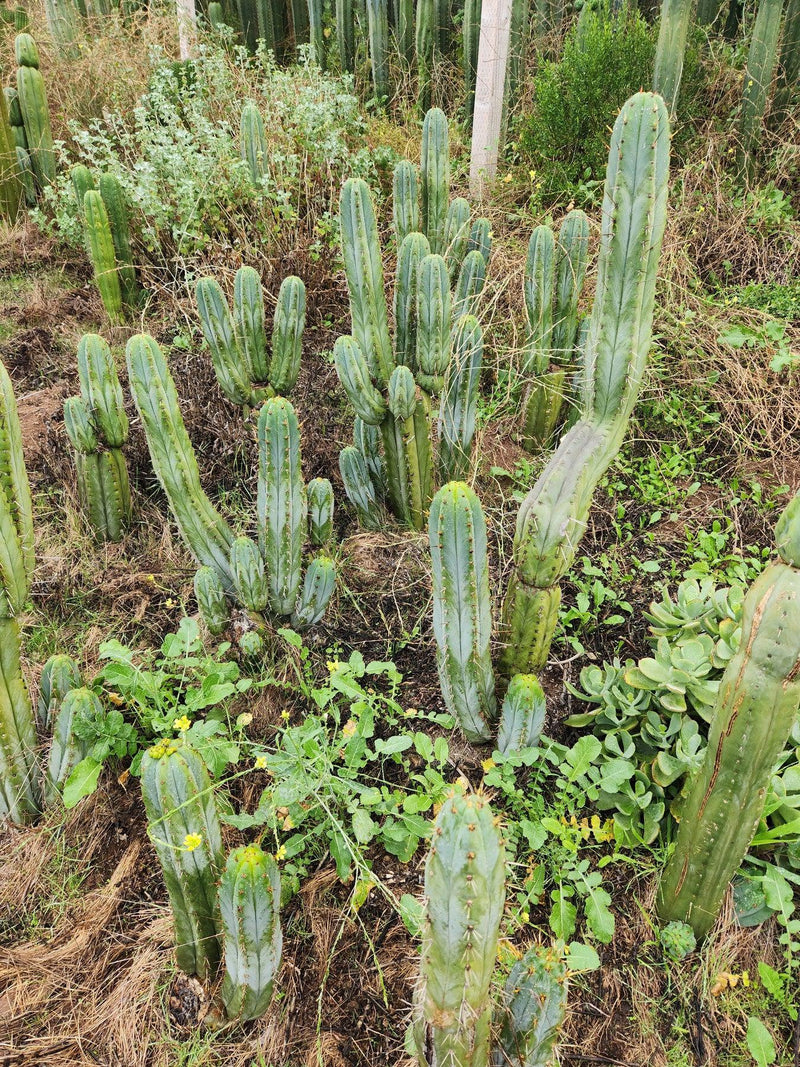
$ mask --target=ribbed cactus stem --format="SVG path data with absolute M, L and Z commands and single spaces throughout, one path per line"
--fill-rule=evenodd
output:
M 164 739 L 148 750 L 141 762 L 141 787 L 148 823 L 148 833 L 162 867 L 172 909 L 178 967 L 188 974 L 195 974 L 206 980 L 213 979 L 220 959 L 219 914 L 216 883 L 223 866 L 222 842 L 212 783 L 202 758 L 188 745 L 179 740 Z
M 433 499 L 430 511 L 429 526 L 433 587 L 433 626 L 437 647 L 437 665 L 442 692 L 447 708 L 456 719 L 468 740 L 476 743 L 488 741 L 491 736 L 490 724 L 495 714 L 494 678 L 490 650 L 492 618 L 485 521 L 479 499 L 470 487 L 460 482 L 451 482 L 440 489 Z
M 546 710 L 545 696 L 541 686 L 535 675 L 524 675 L 518 674 L 511 678 L 502 706 L 497 743 L 498 750 L 505 754 L 512 754 L 537 745 L 544 726 Z
M 292 615 L 302 582 L 302 550 L 307 534 L 307 506 L 301 466 L 299 426 L 293 407 L 287 400 L 277 397 L 263 404 L 258 421 L 259 469 L 258 484 L 258 520 L 260 546 L 265 559 L 269 590 L 269 605 L 272 612 L 280 616 Z
M 23 192 L 22 181 L 17 154 L 17 148 L 13 129 L 10 120 L 5 94 L 0 92 L 0 214 L 6 221 L 15 222 L 18 213 Z
M 291 620 L 291 625 L 297 630 L 302 631 L 316 624 L 322 617 L 334 591 L 336 578 L 336 568 L 332 559 L 324 555 L 318 555 L 310 563 L 306 571 L 302 587 Z
M 465 0 L 462 28 L 463 54 L 463 69 L 465 88 L 464 118 L 466 128 L 471 130 L 473 118 L 478 57 L 478 50 L 482 4 L 482 0 Z
M 306 485 L 306 491 L 308 510 L 309 536 L 312 544 L 318 547 L 326 545 L 331 538 L 333 531 L 334 496 L 333 489 L 330 481 L 325 478 L 315 478 Z
M 420 269 L 422 261 L 430 254 L 430 245 L 422 233 L 410 232 L 399 246 L 394 298 L 395 340 L 395 364 L 409 367 L 414 374 L 418 371 L 417 356 L 417 333 Z
M 102 714 L 102 706 L 97 696 L 89 688 L 79 687 L 69 690 L 64 696 L 52 723 L 52 739 L 45 772 L 43 793 L 45 803 L 49 805 L 55 804 L 60 797 L 62 788 L 72 771 L 88 752 L 89 745 L 74 734 L 75 719 L 93 715 Z
M 435 34 L 434 36 L 435 0 L 416 0 L 415 35 L 415 47 L 417 67 L 418 111 L 424 117 L 430 107 Z
M 268 381 L 277 394 L 285 395 L 291 392 L 297 380 L 301 366 L 302 348 L 306 311 L 306 294 L 305 285 L 299 277 L 289 276 L 281 282 L 274 318 L 271 345 L 271 357 L 268 370 Z
M 221 994 L 228 1018 L 246 1021 L 260 1017 L 266 1010 L 271 1000 L 282 953 L 282 935 L 280 923 L 280 877 L 277 864 L 255 844 L 234 849 L 229 855 L 219 885 L 219 898 L 223 938 L 225 971 Z
M 216 571 L 205 565 L 196 572 L 194 582 L 195 595 L 200 615 L 210 633 L 215 636 L 222 634 L 230 619 L 230 606 L 227 599 L 224 587 Z
M 43 76 L 39 70 L 38 52 L 32 38 L 27 34 L 19 34 L 15 40 L 15 48 L 18 66 L 17 71 L 17 91 L 32 165 L 37 181 L 42 188 L 54 182 L 56 173 L 55 155 L 48 104 Z
M 546 1067 L 554 1062 L 553 1055 L 561 1026 L 565 1017 L 567 997 L 567 980 L 565 964 L 552 951 L 534 946 L 514 964 L 505 983 L 498 1012 L 499 1040 L 493 1054 L 492 1067 Z
M 796 495 L 775 528 L 779 559 L 765 569 L 744 598 L 741 642 L 722 677 L 712 720 L 704 763 L 691 782 L 689 793 L 681 808 L 677 839 L 659 888 L 657 911 L 664 920 L 690 923 L 698 939 L 705 936 L 715 922 L 728 886 L 740 865 L 762 816 L 768 783 L 800 709 L 800 494 Z
M 0 363 L 0 689 L 0 818 L 6 816 L 15 822 L 24 822 L 38 812 L 40 804 L 34 711 L 21 668 L 19 623 L 16 618 L 27 602 L 34 563 L 33 549 L 34 545 L 31 496 L 23 457 L 21 431 L 12 385 L 4 365 Z
M 431 108 L 426 114 L 423 124 L 421 155 L 421 214 L 423 230 L 428 238 L 433 253 L 444 254 L 446 250 L 445 242 L 445 227 L 449 202 L 449 136 L 447 118 L 440 108 Z
M 780 35 L 783 6 L 783 0 L 759 0 L 758 7 L 745 69 L 741 111 L 737 163 L 741 176 L 750 177 L 753 169 L 753 155 L 759 139 L 769 91 L 778 58 L 778 43 Z
M 356 50 L 354 8 L 353 0 L 336 0 L 336 33 L 342 70 L 350 73 L 354 72 Z
M 655 58 L 652 88 L 664 98 L 670 117 L 675 116 L 684 60 L 688 30 L 692 11 L 692 0 L 662 0 L 658 39 Z
M 36 713 L 39 727 L 43 733 L 51 733 L 52 724 L 66 695 L 72 690 L 82 686 L 81 674 L 77 664 L 69 655 L 55 654 L 48 659 L 43 668 L 40 680 Z
M 496 959 L 500 923 L 505 899 L 504 847 L 497 822 L 485 797 L 479 795 L 455 796 L 445 801 L 435 822 L 425 869 L 425 916 L 421 962 L 420 1017 L 413 1028 L 417 1055 L 423 1067 L 477 1067 L 488 1064 L 491 1022 L 490 986 Z
M 240 121 L 240 150 L 242 159 L 246 162 L 252 184 L 258 188 L 269 172 L 268 146 L 262 117 L 257 107 L 252 103 L 246 103 L 242 111 Z
M 401 160 L 395 167 L 393 174 L 393 220 L 398 250 L 408 235 L 419 230 L 419 209 L 418 186 L 416 170 L 413 164 L 407 160 Z
M 388 0 L 366 0 L 368 22 L 369 48 L 375 97 L 377 103 L 380 107 L 389 98 L 389 39 Z
M 106 172 L 99 177 L 99 191 L 106 209 L 110 228 L 123 304 L 133 309 L 138 302 L 139 294 L 131 246 L 128 210 L 122 186 L 116 176 Z
M 128 342 L 126 353 L 130 386 L 143 424 L 154 470 L 161 484 L 186 545 L 199 564 L 213 567 L 226 589 L 233 589 L 233 577 L 230 569 L 229 556 L 234 536 L 229 526 L 213 506 L 201 486 L 197 461 L 179 409 L 177 392 L 162 352 L 153 338 L 147 335 L 138 335 Z
M 380 529 L 384 521 L 379 497 L 364 456 L 359 448 L 349 445 L 340 452 L 339 460 L 340 472 L 346 495 L 356 511 L 360 525 L 369 530 Z
M 439 479 L 441 483 L 466 478 L 470 468 L 472 444 L 476 425 L 478 394 L 482 361 L 483 337 L 479 323 L 474 316 L 466 315 L 459 322 L 440 402 L 438 426 L 439 434 L 438 461 Z
M 122 294 L 109 216 L 100 191 L 88 190 L 84 197 L 84 222 L 87 245 L 92 262 L 95 280 L 105 308 L 111 322 L 116 324 L 123 321 L 123 307 Z
M 595 487 L 620 447 L 641 383 L 649 351 L 657 265 L 665 223 L 669 153 L 669 124 L 663 100 L 654 94 L 638 93 L 623 106 L 614 126 L 604 195 L 603 224 L 595 301 L 585 344 L 582 401 L 585 414 L 566 435 L 519 509 L 514 545 L 514 565 L 504 606 L 507 643 L 502 662 L 505 674 L 537 672 L 545 664 L 556 622 L 560 592 L 558 583 L 571 565 L 586 526 Z

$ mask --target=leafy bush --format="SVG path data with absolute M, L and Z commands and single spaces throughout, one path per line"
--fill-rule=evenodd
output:
M 520 150 L 533 167 L 540 194 L 548 200 L 563 198 L 590 202 L 603 179 L 608 153 L 609 128 L 617 112 L 628 97 L 650 82 L 655 50 L 655 34 L 637 12 L 612 18 L 603 12 L 585 11 L 566 37 L 562 57 L 557 61 L 546 62 L 537 73 L 533 81 L 534 98 L 533 113 L 522 121 L 519 139 Z

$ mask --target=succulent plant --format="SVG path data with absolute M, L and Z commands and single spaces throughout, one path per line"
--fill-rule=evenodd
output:
M 273 395 L 289 393 L 297 380 L 300 368 L 306 306 L 305 286 L 299 278 L 292 276 L 285 278 L 281 285 L 274 317 L 270 351 L 267 345 L 263 294 L 259 274 L 250 266 L 243 266 L 236 272 L 232 315 L 220 286 L 213 278 L 207 277 L 199 280 L 196 287 L 196 297 L 203 333 L 212 355 L 212 361 L 219 385 L 228 399 L 246 407 L 257 407 Z
M 87 518 L 98 540 L 120 541 L 130 522 L 131 502 L 127 465 L 122 450 L 128 435 L 128 421 L 124 408 L 124 400 L 113 356 L 106 342 L 99 335 L 89 334 L 83 337 L 78 348 L 78 368 L 82 395 L 69 398 L 65 403 L 65 427 L 75 450 L 78 490 Z
M 222 842 L 212 783 L 202 759 L 189 745 L 180 740 L 163 739 L 146 751 L 141 764 L 142 793 L 148 820 L 148 832 L 161 865 L 171 903 L 175 932 L 177 963 L 182 971 L 208 980 L 213 979 L 220 960 L 220 917 L 216 884 L 223 867 Z
M 504 986 L 498 1013 L 499 1039 L 492 1058 L 492 1067 L 546 1067 L 554 1062 L 552 1057 L 566 1011 L 567 985 L 566 967 L 562 959 L 551 951 L 534 946 L 512 967 Z
M 43 734 L 50 732 L 64 697 L 72 690 L 82 686 L 81 674 L 77 664 L 69 655 L 55 654 L 48 659 L 42 670 L 39 687 L 39 695 L 36 711 L 38 725 Z
M 61 790 L 72 771 L 88 752 L 88 745 L 77 736 L 74 731 L 75 718 L 101 710 L 100 700 L 90 689 L 82 687 L 76 687 L 68 690 L 63 697 L 53 719 L 52 726 L 52 739 L 44 779 L 43 797 L 46 804 L 53 804 L 61 794 Z
M 670 922 L 659 930 L 659 941 L 666 957 L 670 960 L 677 962 L 681 961 L 695 950 L 697 942 L 691 926 L 682 922 Z
M 247 164 L 252 184 L 256 187 L 260 186 L 264 178 L 269 175 L 268 158 L 268 146 L 262 117 L 257 107 L 251 101 L 244 105 L 241 115 L 240 124 L 240 150 L 242 158 Z
M 123 321 L 123 300 L 110 221 L 105 203 L 99 191 L 90 189 L 85 193 L 83 213 L 86 241 L 92 263 L 95 280 L 105 308 L 111 322 L 117 324 Z
M 2 93 L 0 101 L 0 214 L 6 221 L 15 222 L 18 213 L 23 193 L 23 189 L 14 130 L 10 121 L 6 95 Z
M 671 118 L 675 117 L 682 73 L 689 25 L 692 13 L 692 5 L 690 0 L 662 0 L 659 24 L 659 32 L 654 63 L 652 88 L 664 98 Z
M 27 33 L 21 33 L 15 39 L 15 51 L 17 63 L 17 88 L 19 104 L 25 130 L 31 165 L 38 184 L 42 188 L 51 184 L 56 177 L 55 154 L 51 128 L 49 107 L 43 77 L 39 69 L 39 55 L 33 38 Z

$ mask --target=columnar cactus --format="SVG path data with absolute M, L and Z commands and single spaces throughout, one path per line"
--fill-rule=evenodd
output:
M 417 91 L 419 112 L 424 116 L 430 107 L 435 37 L 435 0 L 416 0 L 415 35 L 415 47 L 417 67 Z
M 336 0 L 336 32 L 341 66 L 343 71 L 353 73 L 355 66 L 355 55 L 356 51 L 354 7 L 353 0 Z
M 45 0 L 45 14 L 50 35 L 62 54 L 69 59 L 77 59 L 80 53 L 76 45 L 76 41 L 79 34 L 79 11 L 73 0 Z
M 318 556 L 302 576 L 302 550 L 308 530 L 306 488 L 302 481 L 297 418 L 290 402 L 278 396 L 265 401 L 258 418 L 259 468 L 257 504 L 258 544 L 246 537 L 237 538 L 201 488 L 197 462 L 179 410 L 175 386 L 157 343 L 145 334 L 129 340 L 127 349 L 129 377 L 136 404 L 142 419 L 153 464 L 187 547 L 201 566 L 195 585 L 199 608 L 212 634 L 221 632 L 228 618 L 224 597 L 235 598 L 248 612 L 259 613 L 268 607 L 274 615 L 290 617 L 296 629 L 312 625 L 323 615 L 335 584 L 335 565 L 328 557 Z
M 248 102 L 242 110 L 240 124 L 240 151 L 243 160 L 247 163 L 252 183 L 255 187 L 259 187 L 269 172 L 268 161 L 268 148 L 262 116 L 254 103 Z
M 187 744 L 179 740 L 164 739 L 148 750 L 141 763 L 142 794 L 148 821 L 148 832 L 161 865 L 170 899 L 175 930 L 177 964 L 184 972 L 209 980 L 213 978 L 220 960 L 219 913 L 216 884 L 223 867 L 221 832 L 215 804 L 213 785 L 202 758 Z
M 482 332 L 477 319 L 471 315 L 466 315 L 459 321 L 453 346 L 453 356 L 448 366 L 440 403 L 438 425 L 439 438 L 438 459 L 439 482 L 443 483 L 465 478 L 469 470 L 472 444 L 476 424 L 478 393 L 483 343 Z
M 430 509 L 429 528 L 433 585 L 433 627 L 437 645 L 437 664 L 442 692 L 447 708 L 456 719 L 468 740 L 479 743 L 489 740 L 496 707 L 491 653 L 492 619 L 485 519 L 478 498 L 472 489 L 464 483 L 452 482 L 444 486 L 435 496 Z
M 282 947 L 282 933 L 280 923 L 280 877 L 277 864 L 255 844 L 234 849 L 229 855 L 219 885 L 219 900 L 224 951 L 224 973 L 221 994 L 228 1018 L 246 1021 L 260 1017 L 266 1010 L 272 998 L 275 979 L 280 966 Z
M 449 203 L 450 170 L 449 165 L 449 134 L 447 118 L 440 108 L 431 108 L 426 114 L 423 124 L 421 155 L 421 204 L 422 230 L 428 238 L 433 253 L 445 254 L 445 225 Z
M 6 96 L 3 92 L 0 96 L 0 214 L 6 221 L 15 222 L 18 212 L 23 190 L 14 132 L 9 116 Z
M 107 344 L 99 335 L 88 334 L 83 337 L 78 347 L 78 368 L 82 395 L 69 398 L 64 407 L 65 427 L 75 450 L 79 494 L 89 522 L 99 540 L 120 541 L 130 521 L 131 501 L 128 474 L 122 449 L 128 437 L 128 421 L 124 409 L 124 399 L 113 357 Z
M 511 679 L 503 701 L 497 740 L 497 747 L 500 752 L 509 754 L 537 745 L 544 726 L 546 707 L 545 695 L 536 676 L 518 674 Z
M 42 733 L 49 733 L 52 729 L 52 725 L 58 715 L 62 702 L 69 692 L 82 686 L 81 672 L 75 662 L 69 655 L 57 654 L 50 657 L 43 668 L 39 687 L 39 696 L 37 704 L 37 723 Z
M 84 202 L 84 222 L 87 246 L 91 257 L 95 280 L 108 316 L 112 323 L 120 323 L 123 319 L 123 301 L 110 221 L 105 203 L 99 191 L 90 190 L 85 193 Z
M 500 923 L 504 905 L 504 848 L 499 828 L 487 801 L 480 795 L 455 795 L 444 802 L 435 822 L 425 869 L 425 922 L 421 961 L 421 983 L 418 1016 L 412 1030 L 418 1058 L 422 1067 L 486 1067 L 489 1061 L 491 1029 L 490 986 L 496 958 Z
M 103 711 L 98 698 L 89 688 L 79 687 L 70 689 L 63 697 L 52 724 L 52 739 L 44 779 L 44 800 L 46 804 L 54 804 L 60 796 L 62 788 L 72 771 L 87 754 L 89 745 L 74 734 L 75 717 Z
M 7 817 L 16 822 L 23 822 L 37 813 L 40 807 L 34 711 L 21 668 L 19 614 L 23 611 L 28 597 L 34 564 L 34 544 L 31 497 L 23 456 L 20 426 L 12 385 L 4 365 L 0 362 L 0 527 L 2 531 L 2 553 L 0 557 L 0 818 Z
M 300 368 L 306 305 L 305 287 L 301 279 L 291 276 L 284 279 L 281 285 L 274 317 L 270 355 L 267 349 L 264 303 L 259 274 L 251 267 L 243 266 L 236 272 L 232 315 L 219 284 L 211 277 L 199 279 L 196 288 L 196 297 L 203 333 L 211 352 L 214 369 L 221 388 L 230 401 L 248 407 L 256 407 L 277 393 L 289 393 L 296 382 Z
M 766 568 L 749 590 L 744 601 L 741 641 L 720 682 L 704 763 L 695 776 L 681 810 L 676 845 L 661 879 L 657 907 L 662 920 L 688 922 L 698 939 L 706 935 L 716 919 L 726 891 L 743 858 L 762 815 L 769 779 L 796 719 L 800 702 L 800 493 L 785 510 L 776 527 L 776 546 L 779 559 Z
M 394 345 L 390 336 L 377 227 L 368 188 L 361 179 L 350 179 L 343 188 L 341 214 L 344 257 L 350 297 L 353 337 L 340 337 L 333 348 L 337 372 L 362 425 L 379 428 L 385 467 L 386 492 L 391 509 L 402 522 L 421 530 L 433 488 L 431 399 L 442 391 L 447 376 L 449 390 L 442 419 L 445 466 L 467 462 L 474 428 L 474 398 L 482 348 L 480 328 L 474 319 L 463 325 L 453 323 L 449 270 L 443 256 L 430 254 L 427 237 L 410 230 L 400 244 L 394 299 L 395 334 Z M 358 459 L 358 442 L 342 456 L 341 467 L 347 493 L 364 520 L 374 526 L 379 520 L 373 504 L 380 498 L 379 471 L 369 472 L 371 443 Z M 414 183 L 401 178 L 396 187 L 414 190 Z M 414 219 L 413 207 L 402 211 L 407 219 Z M 455 354 L 457 367 L 448 371 Z
M 507 676 L 539 670 L 545 664 L 557 620 L 561 579 L 570 566 L 586 527 L 595 487 L 619 449 L 640 388 L 649 351 L 657 265 L 665 225 L 669 155 L 669 123 L 664 102 L 654 93 L 637 93 L 623 107 L 614 125 L 603 203 L 603 223 L 595 300 L 582 356 L 581 392 L 582 417 L 568 432 L 519 509 L 514 546 L 514 565 L 503 609 L 507 642 L 502 666 Z
M 778 58 L 778 49 L 783 9 L 783 0 L 759 0 L 744 76 L 737 162 L 740 173 L 744 176 L 750 176 L 753 164 L 753 154 L 759 139 L 769 91 Z
M 308 508 L 309 534 L 311 542 L 314 546 L 323 547 L 330 541 L 333 531 L 333 521 L 334 499 L 333 488 L 329 480 L 324 478 L 316 478 L 307 484 L 306 489 Z
M 54 144 L 51 129 L 49 108 L 43 78 L 39 68 L 39 56 L 34 40 L 28 33 L 22 33 L 15 38 L 15 48 L 17 64 L 17 89 L 32 167 L 39 186 L 44 187 L 54 182 L 56 173 Z
M 463 68 L 465 87 L 465 96 L 464 115 L 466 128 L 471 129 L 473 118 L 476 81 L 482 0 L 465 0 L 463 14 L 462 37 Z
M 388 99 L 390 90 L 389 85 L 389 29 L 388 0 L 366 0 L 366 5 L 368 24 L 369 49 L 375 98 L 379 106 Z
M 662 0 L 658 40 L 655 58 L 652 90 L 661 94 L 665 101 L 670 117 L 675 117 L 683 66 L 689 24 L 692 12 L 692 0 Z
M 99 191 L 106 209 L 111 234 L 118 277 L 123 305 L 133 309 L 137 304 L 139 296 L 131 245 L 128 209 L 122 187 L 116 176 L 110 173 L 102 173 L 99 179 Z
M 494 1049 L 492 1063 L 493 1067 L 545 1067 L 554 1062 L 552 1055 L 565 1014 L 567 995 L 566 968 L 562 960 L 549 951 L 533 946 L 513 966 L 505 983 L 497 1020 L 500 1028 L 498 1044 Z
M 526 403 L 523 443 L 530 451 L 549 444 L 561 413 L 568 370 L 577 363 L 578 321 L 578 306 L 587 264 L 589 227 L 586 215 L 581 210 L 573 210 L 565 218 L 560 230 L 557 245 L 552 229 L 546 225 L 536 226 L 530 239 L 524 279 L 524 290 L 528 329 L 523 358 L 523 375 L 533 380 Z

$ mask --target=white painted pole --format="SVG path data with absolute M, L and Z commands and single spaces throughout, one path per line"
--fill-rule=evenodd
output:
M 177 0 L 177 16 L 179 40 L 179 54 L 182 61 L 189 58 L 193 41 L 196 33 L 196 17 L 195 0 Z
M 508 0 L 483 0 L 482 4 L 470 164 L 470 187 L 473 195 L 481 197 L 485 183 L 495 178 L 501 137 L 504 92 L 509 46 L 512 1 Z

